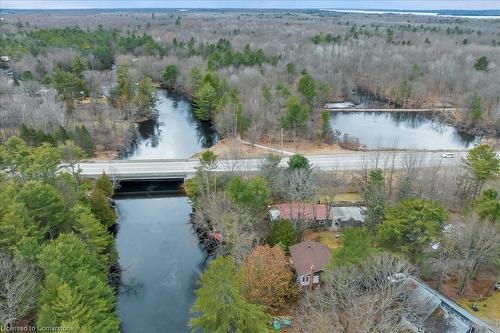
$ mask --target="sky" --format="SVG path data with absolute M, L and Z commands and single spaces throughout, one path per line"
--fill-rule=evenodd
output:
M 500 0 L 342 0 L 338 1 L 316 0 L 270 0 L 266 1 L 234 0 L 221 0 L 217 1 L 207 0 L 159 0 L 155 1 L 149 0 L 144 1 L 132 0 L 81 0 L 77 1 L 69 0 L 0 0 L 0 9 L 56 9 L 97 8 L 286 8 L 290 9 L 313 8 L 352 9 L 385 9 L 418 10 L 459 9 L 479 10 L 490 9 L 500 9 Z

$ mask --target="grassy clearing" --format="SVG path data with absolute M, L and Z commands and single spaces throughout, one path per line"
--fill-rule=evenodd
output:
M 334 195 L 333 200 L 333 202 L 338 203 L 349 203 L 356 204 L 362 202 L 363 200 L 362 196 L 359 193 L 355 192 L 345 192 L 343 193 L 339 193 Z M 319 199 L 319 203 L 324 203 L 331 202 L 331 196 L 329 195 L 321 195 Z
M 335 238 L 337 234 L 333 231 L 327 231 L 329 230 L 321 231 L 317 231 L 307 230 L 303 232 L 303 236 L 302 236 L 304 240 L 310 240 L 318 242 L 325 245 L 332 251 L 339 247 L 341 245 L 340 244 L 339 240 Z
M 474 311 L 471 309 L 472 301 L 468 298 L 464 298 L 457 300 L 457 303 L 461 305 L 462 307 L 475 316 L 487 321 L 493 325 L 500 325 L 500 291 L 495 291 L 491 296 L 487 298 L 483 301 L 475 301 L 478 307 L 479 311 Z
M 336 202 L 346 202 L 357 203 L 363 200 L 360 194 L 356 192 L 351 192 L 349 193 L 340 193 L 335 195 L 334 200 Z

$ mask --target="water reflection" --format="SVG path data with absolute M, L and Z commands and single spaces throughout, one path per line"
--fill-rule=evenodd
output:
M 116 236 L 116 243 L 119 254 L 119 262 L 122 272 L 118 306 L 121 320 L 121 331 L 127 333 L 146 332 L 150 333 L 171 332 L 188 332 L 189 310 L 194 301 L 194 292 L 199 275 L 203 268 L 206 258 L 206 252 L 198 246 L 198 239 L 189 221 L 192 210 L 187 198 L 171 187 L 178 188 L 182 180 L 172 183 L 133 183 L 123 184 L 116 196 L 119 229 Z M 191 104 L 179 95 L 168 93 L 163 90 L 158 90 L 158 119 L 140 124 L 135 142 L 121 157 L 125 159 L 188 158 L 203 149 L 211 146 L 217 142 L 218 138 L 210 123 L 198 121 L 191 110 Z M 171 195 L 158 197 L 159 193 Z
M 150 140 L 150 144 L 152 148 L 156 147 L 158 144 L 160 140 L 161 131 L 160 129 L 159 122 L 155 119 L 153 120 L 148 120 L 144 122 L 141 123 L 138 127 L 139 136 L 140 141 Z
M 123 155 L 124 158 L 132 159 L 177 158 L 188 158 L 201 150 L 209 147 L 215 144 L 218 140 L 217 134 L 210 122 L 204 122 L 196 119 L 191 109 L 191 103 L 178 94 L 172 93 L 163 90 L 157 90 L 158 101 L 157 105 L 158 117 L 154 120 L 142 122 L 138 127 L 138 136 L 134 142 Z
M 335 112 L 331 115 L 330 125 L 332 128 L 359 138 L 361 143 L 366 144 L 368 148 L 403 148 L 426 149 L 461 149 L 468 148 L 479 141 L 477 137 L 458 131 L 453 127 L 431 119 L 427 114 L 410 112 Z
M 203 268 L 206 252 L 198 246 L 198 240 L 189 221 L 191 208 L 186 197 L 171 197 L 141 198 L 129 198 L 116 200 L 119 211 L 120 229 L 116 241 L 116 245 L 120 255 L 120 265 L 123 270 L 118 305 L 121 321 L 121 332 L 126 333 L 146 332 L 150 333 L 177 332 L 188 332 L 189 310 L 195 299 L 194 292 L 199 275 Z
M 359 89 L 358 90 L 352 91 L 349 95 L 349 99 L 354 103 L 356 108 L 388 108 L 389 106 L 388 101 L 377 97 L 367 90 Z

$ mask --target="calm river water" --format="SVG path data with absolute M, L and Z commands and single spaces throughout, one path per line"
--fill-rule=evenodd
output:
M 463 149 L 468 148 L 479 141 L 476 137 L 463 133 L 458 132 L 454 127 L 432 120 L 426 115 L 417 113 L 389 112 L 333 112 L 330 119 L 330 125 L 332 129 L 337 129 L 344 133 L 357 137 L 361 143 L 366 145 L 369 149 L 380 148 L 399 148 L 422 149 L 436 150 L 457 149 Z
M 189 310 L 194 300 L 194 291 L 198 277 L 203 268 L 206 252 L 198 246 L 198 240 L 189 221 L 189 216 L 192 211 L 187 198 L 178 193 L 170 196 L 133 197 L 119 195 L 116 200 L 118 211 L 118 232 L 116 238 L 120 266 L 123 270 L 118 307 L 124 333 L 188 332 Z M 156 122 L 143 123 L 139 128 L 140 137 L 135 145 L 124 155 L 126 159 L 178 158 L 188 158 L 197 152 L 214 144 L 218 137 L 208 124 L 197 121 L 192 114 L 190 103 L 181 97 L 158 90 L 159 101 L 157 105 L 159 116 Z

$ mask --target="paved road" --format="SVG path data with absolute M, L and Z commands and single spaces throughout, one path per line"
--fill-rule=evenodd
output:
M 307 156 L 314 168 L 327 171 L 338 170 L 360 170 L 366 167 L 372 168 L 377 167 L 383 168 L 385 163 L 392 163 L 394 157 L 395 168 L 402 168 L 409 163 L 421 166 L 441 165 L 446 166 L 456 165 L 467 152 L 457 152 L 454 158 L 441 158 L 442 152 L 383 152 L 377 153 L 369 152 L 329 155 Z M 85 162 L 79 164 L 82 176 L 90 178 L 94 178 L 105 172 L 118 180 L 149 179 L 178 178 L 184 178 L 194 175 L 199 161 L 192 159 L 182 160 L 118 160 Z M 220 172 L 235 171 L 258 171 L 264 159 L 259 157 L 251 159 L 235 159 L 219 160 L 216 171 Z M 281 163 L 285 165 L 289 157 L 284 157 Z

